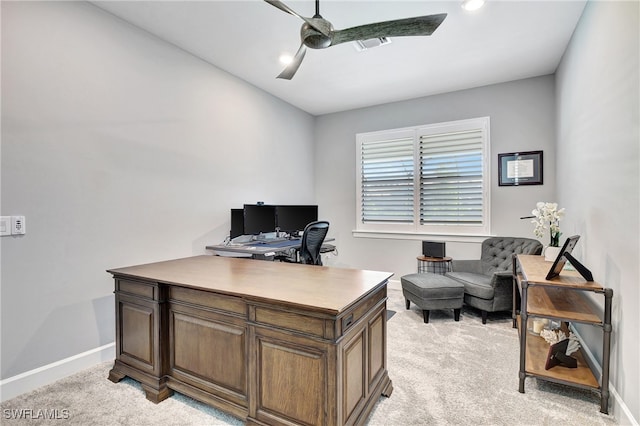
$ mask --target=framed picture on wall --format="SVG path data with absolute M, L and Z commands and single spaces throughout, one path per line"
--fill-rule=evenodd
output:
M 519 152 L 498 154 L 499 178 L 499 186 L 539 185 L 543 185 L 543 151 L 531 151 L 527 152 Z

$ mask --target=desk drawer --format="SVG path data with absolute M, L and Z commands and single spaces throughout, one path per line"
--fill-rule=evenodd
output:
M 285 329 L 298 332 L 316 337 L 325 338 L 325 323 L 326 319 L 307 315 L 298 312 L 275 309 L 256 305 L 253 309 L 253 316 L 256 323 L 275 327 L 281 329 Z
M 174 286 L 169 287 L 169 297 L 172 302 L 183 302 L 205 308 L 210 308 L 218 310 L 241 315 L 246 316 L 246 304 L 244 300 L 238 297 L 228 296 L 217 293 Z
M 125 279 L 116 279 L 116 291 L 132 295 L 146 298 L 154 300 L 157 300 L 157 284 L 145 283 L 145 282 L 129 280 Z

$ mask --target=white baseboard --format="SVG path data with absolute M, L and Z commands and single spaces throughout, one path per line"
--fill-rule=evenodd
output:
M 0 403 L 27 392 L 31 391 L 88 368 L 100 363 L 115 359 L 115 341 L 108 344 L 26 372 L 17 375 L 0 381 Z

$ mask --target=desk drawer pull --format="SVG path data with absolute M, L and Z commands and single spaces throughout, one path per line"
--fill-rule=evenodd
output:
M 347 329 L 352 325 L 353 321 L 353 313 L 348 316 L 344 318 L 343 323 L 343 331 Z

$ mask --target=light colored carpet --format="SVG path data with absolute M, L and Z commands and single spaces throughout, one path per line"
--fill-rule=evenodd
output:
M 509 316 L 492 316 L 484 326 L 477 312 L 463 309 L 460 322 L 453 321 L 453 311 L 432 311 L 429 325 L 423 323 L 421 312 L 414 306 L 406 311 L 400 289 L 389 288 L 388 308 L 396 312 L 388 321 L 388 369 L 394 388 L 391 398 L 381 397 L 369 419 L 369 425 L 560 425 L 616 425 L 613 417 L 599 413 L 599 397 L 594 392 L 579 390 L 530 378 L 526 379 L 525 394 L 518 393 L 518 339 Z M 104 363 L 1 404 L 2 425 L 141 425 L 242 425 L 240 421 L 178 393 L 157 405 L 147 401 L 138 383 L 127 378 L 115 385 L 106 378 L 112 363 Z M 53 412 L 63 419 L 48 420 L 36 417 Z M 23 419 L 17 419 L 15 414 L 21 412 Z

